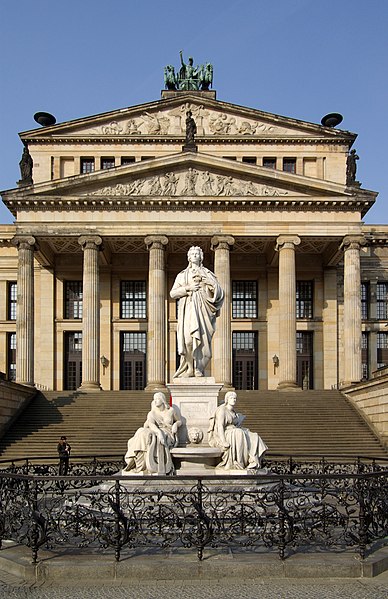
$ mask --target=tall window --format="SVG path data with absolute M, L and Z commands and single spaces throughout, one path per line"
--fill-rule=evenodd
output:
M 377 335 L 377 368 L 381 368 L 388 365 L 388 333 L 384 332 L 378 332 Z
M 82 319 L 83 311 L 83 292 L 82 281 L 65 281 L 65 319 Z
M 120 356 L 121 367 L 120 368 L 120 389 L 125 390 L 140 390 L 144 389 L 146 382 L 146 348 L 147 344 L 146 333 L 140 332 L 122 332 L 120 336 L 121 347 Z
M 16 381 L 16 333 L 8 333 L 7 336 L 7 376 L 9 381 Z
M 146 281 L 121 281 L 121 291 L 120 314 L 121 319 L 135 319 L 146 318 Z
M 257 318 L 257 281 L 233 281 L 232 286 L 232 318 Z
M 264 157 L 263 160 L 263 167 L 267 168 L 276 169 L 276 158 L 272 157 Z
M 388 282 L 381 282 L 377 283 L 376 298 L 377 305 L 376 306 L 376 315 L 377 319 L 384 320 L 388 320 Z
M 362 282 L 361 285 L 361 316 L 363 320 L 367 320 L 369 317 L 369 282 Z
M 283 161 L 283 171 L 289 172 L 292 173 L 296 173 L 296 158 L 284 158 Z
M 362 364 L 362 378 L 366 380 L 369 378 L 369 358 L 368 360 L 369 352 L 369 332 L 362 332 L 361 346 Z
M 16 320 L 17 295 L 17 283 L 15 282 L 9 282 L 8 285 L 8 297 L 7 316 L 8 320 Z
M 95 162 L 94 158 L 81 158 L 80 163 L 80 169 L 82 174 L 94 172 L 95 168 Z
M 309 319 L 313 318 L 313 281 L 296 281 L 296 317 L 300 319 Z
M 113 157 L 104 157 L 102 158 L 101 159 L 101 169 L 105 170 L 116 167 L 115 166 L 115 158 Z

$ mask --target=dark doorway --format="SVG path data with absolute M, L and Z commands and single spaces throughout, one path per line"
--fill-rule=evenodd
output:
M 238 390 L 253 390 L 258 389 L 258 381 L 257 336 L 257 332 L 251 332 L 235 331 L 233 335 L 233 386 Z
M 125 390 L 144 390 L 146 383 L 146 333 L 138 333 L 122 332 L 120 342 L 121 352 L 120 385 L 120 389 Z
M 296 335 L 297 361 L 297 383 L 303 390 L 313 389 L 313 332 L 297 332 Z
M 76 332 L 66 332 L 64 340 L 65 344 L 65 348 L 64 357 L 65 361 L 64 366 L 64 390 L 76 390 L 81 386 L 82 380 L 82 332 L 78 331 Z

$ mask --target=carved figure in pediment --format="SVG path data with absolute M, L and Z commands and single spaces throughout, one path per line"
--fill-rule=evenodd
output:
M 186 174 L 185 179 L 185 183 L 184 188 L 182 191 L 182 195 L 196 195 L 196 184 L 198 176 L 198 172 L 191 168 L 189 168 Z
M 156 176 L 151 184 L 149 192 L 150 195 L 162 195 L 162 188 L 159 176 Z
M 147 133 L 151 135 L 158 134 L 167 134 L 169 129 L 170 121 L 167 117 L 158 117 L 157 115 L 144 112 L 143 119 L 146 124 L 147 128 Z
M 209 119 L 209 128 L 212 133 L 216 135 L 221 135 L 229 133 L 235 128 L 236 124 L 236 119 L 233 117 L 228 118 L 226 114 L 222 114 L 214 117 L 214 116 Z
M 225 191 L 225 177 L 218 175 L 216 180 L 217 186 L 217 187 L 215 195 L 220 196 L 218 195 L 222 195 Z
M 235 182 L 232 176 L 228 176 L 230 177 L 227 177 L 224 183 L 224 185 L 225 195 L 228 196 L 239 195 L 239 190 L 235 184 Z
M 103 134 L 110 135 L 118 135 L 122 133 L 123 129 L 120 124 L 116 121 L 112 121 L 111 123 L 102 126 L 102 130 Z
M 252 181 L 249 181 L 246 186 L 245 191 L 245 195 L 255 196 L 259 195 L 257 187 Z
M 126 134 L 133 135 L 137 135 L 141 134 L 141 132 L 138 127 L 134 119 L 130 119 L 127 123 L 126 130 Z
M 207 170 L 202 176 L 202 187 L 201 191 L 203 195 L 209 196 L 214 195 L 213 184 L 215 180 L 215 179 Z
M 163 193 L 165 195 L 172 195 L 170 196 L 176 195 L 177 187 L 177 186 L 179 182 L 179 177 L 172 172 L 168 172 L 170 173 L 166 173 L 164 180 Z
M 243 135 L 251 135 L 255 134 L 257 126 L 256 124 L 254 125 L 247 121 L 242 121 L 238 129 L 238 132 Z

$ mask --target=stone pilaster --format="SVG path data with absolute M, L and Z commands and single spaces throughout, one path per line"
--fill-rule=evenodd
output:
M 235 241 L 233 237 L 229 236 L 216 236 L 211 239 L 212 248 L 215 252 L 214 271 L 219 283 L 224 291 L 224 302 L 217 320 L 216 329 L 213 339 L 213 347 L 212 351 L 213 357 L 213 369 L 212 373 L 217 383 L 222 383 L 225 388 L 231 388 L 232 384 L 232 358 L 231 335 L 231 287 L 230 264 L 230 251 L 233 246 Z
M 165 386 L 165 367 L 166 361 L 165 357 L 166 335 L 165 312 L 165 247 L 168 242 L 168 238 L 162 235 L 156 236 L 146 236 L 145 243 L 149 252 L 149 275 L 148 298 L 148 323 L 147 346 L 147 389 L 152 390 Z
M 31 236 L 21 237 L 14 237 L 13 243 L 18 249 L 17 303 L 16 334 L 16 382 L 30 386 L 34 386 L 34 279 L 33 264 L 36 239 Z
M 359 235 L 349 235 L 344 238 L 342 245 L 344 252 L 344 345 L 343 349 L 344 371 L 344 379 L 343 383 L 347 385 L 351 383 L 360 381 L 362 377 L 361 342 L 362 321 L 361 320 L 361 286 L 360 263 L 360 247 L 365 244 L 364 238 Z
M 278 389 L 297 389 L 296 376 L 296 278 L 295 255 L 295 247 L 300 244 L 300 237 L 293 235 L 280 235 L 277 240 L 277 244 L 276 248 L 279 253 L 279 378 Z
M 93 391 L 101 389 L 100 384 L 100 305 L 98 256 L 102 240 L 99 236 L 86 235 L 79 238 L 78 242 L 82 247 L 84 255 L 83 260 L 83 328 L 82 351 L 82 383 L 80 389 L 83 391 Z

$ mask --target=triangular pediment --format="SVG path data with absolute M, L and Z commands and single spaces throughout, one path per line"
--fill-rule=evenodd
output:
M 162 100 L 63 123 L 41 129 L 21 133 L 22 140 L 36 140 L 40 138 L 56 140 L 63 138 L 87 138 L 107 140 L 113 138 L 132 139 L 154 137 L 181 137 L 185 135 L 185 122 L 187 110 L 191 110 L 197 126 L 197 136 L 217 139 L 227 137 L 248 139 L 273 138 L 313 138 L 332 139 L 345 138 L 352 141 L 356 136 L 351 133 L 269 113 L 207 98 L 200 97 L 188 93 L 166 100 Z
M 350 197 L 351 193 L 339 184 L 238 162 L 201 153 L 182 153 L 87 174 L 39 184 L 24 189 L 23 194 L 37 198 L 47 196 L 76 197 L 127 197 L 131 196 L 188 197 L 270 197 L 339 196 Z M 21 189 L 6 194 L 16 193 L 20 197 Z

